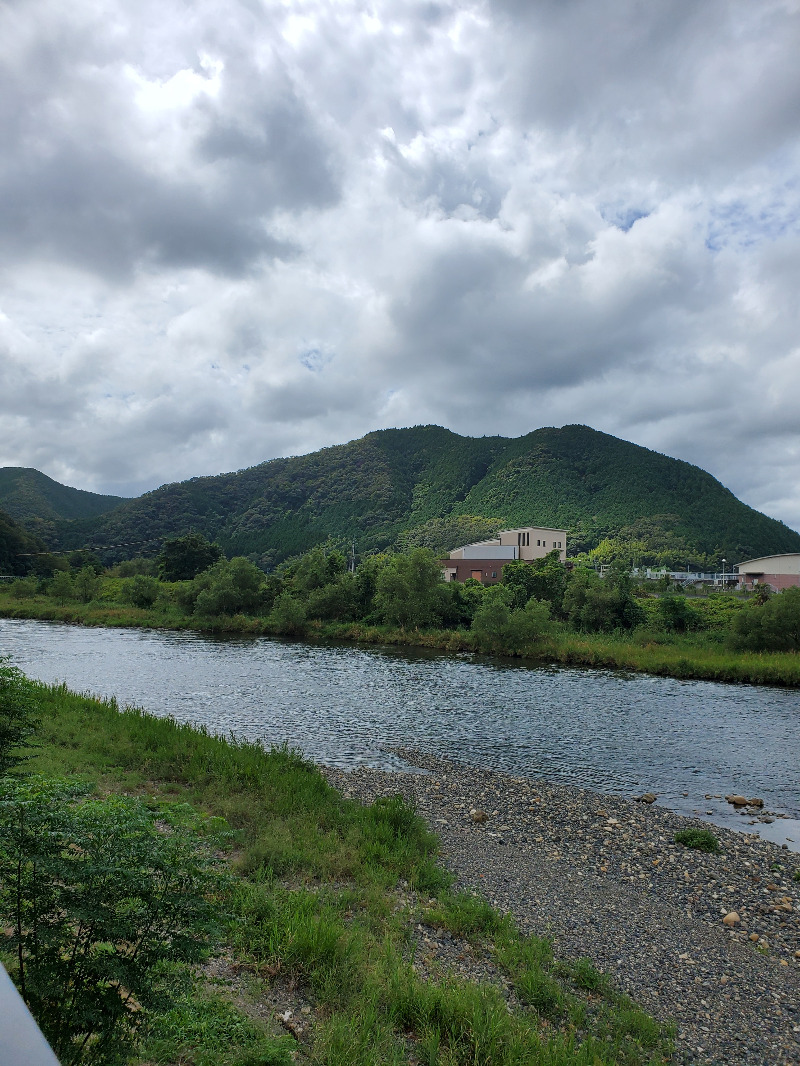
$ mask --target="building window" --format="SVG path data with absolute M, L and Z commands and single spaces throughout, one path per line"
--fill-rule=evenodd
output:
M 537 539 L 537 546 L 541 546 L 541 542 L 540 539 Z
M 497 578 L 497 572 L 492 572 L 491 576 L 492 576 L 493 580 Z
M 558 548 L 561 549 L 562 547 L 562 543 L 560 540 L 558 543 Z

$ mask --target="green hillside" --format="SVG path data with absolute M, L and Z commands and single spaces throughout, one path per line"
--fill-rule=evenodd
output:
M 19 576 L 28 573 L 32 562 L 30 554 L 44 551 L 44 545 L 40 539 L 23 528 L 4 512 L 0 511 L 0 575 L 12 575 Z
M 269 566 L 332 537 L 344 543 L 355 537 L 359 553 L 411 542 L 439 549 L 454 546 L 503 525 L 541 524 L 570 529 L 570 551 L 588 550 L 610 535 L 636 546 L 637 562 L 670 559 L 701 565 L 724 556 L 731 562 L 758 555 L 800 550 L 800 534 L 742 504 L 711 475 L 691 465 L 582 426 L 537 430 L 521 438 L 466 438 L 436 426 L 376 431 L 358 440 L 303 456 L 273 460 L 247 470 L 166 485 L 99 517 L 59 525 L 63 546 L 130 544 L 130 548 L 103 553 L 116 556 L 157 549 L 161 539 L 194 530 L 220 542 L 229 555 L 243 554 Z
M 6 467 L 0 469 L 0 508 L 17 521 L 31 528 L 38 523 L 51 523 L 61 520 L 95 518 L 106 513 L 124 502 L 122 497 L 100 495 L 62 485 L 34 468 Z

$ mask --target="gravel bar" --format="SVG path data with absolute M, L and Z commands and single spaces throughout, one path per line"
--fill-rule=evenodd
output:
M 691 826 L 708 829 L 707 823 L 683 817 L 662 807 L 533 778 L 516 777 L 458 765 L 416 752 L 402 751 L 403 758 L 424 772 L 385 772 L 363 768 L 350 772 L 321 767 L 327 778 L 346 795 L 367 803 L 380 796 L 403 794 L 441 838 L 441 858 L 456 877 L 458 888 L 477 890 L 499 910 L 512 914 L 521 930 L 552 939 L 557 958 L 587 957 L 654 1017 L 677 1024 L 677 1062 L 737 1066 L 799 1066 L 800 1057 L 800 883 L 793 878 L 800 865 L 800 856 L 754 836 L 712 826 L 722 850 L 708 854 L 673 843 L 675 831 Z M 731 926 L 722 921 L 734 911 L 740 920 Z

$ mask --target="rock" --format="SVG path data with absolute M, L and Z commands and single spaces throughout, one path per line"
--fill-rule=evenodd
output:
M 734 911 L 726 913 L 722 920 L 725 925 L 732 927 L 740 923 L 740 917 L 738 913 Z
M 752 798 L 747 801 L 748 805 L 754 807 L 763 808 L 764 804 L 763 799 L 759 798 Z
M 735 794 L 725 795 L 725 800 L 729 803 L 735 806 L 740 807 L 748 806 L 750 801 L 746 797 Z
M 749 938 L 752 942 L 756 943 L 759 939 L 759 934 L 758 934 L 754 932 L 750 934 Z
M 469 812 L 469 816 L 473 823 L 482 824 L 489 820 L 489 815 L 484 810 L 473 808 Z
M 651 804 L 655 802 L 657 798 L 657 795 L 651 792 L 649 792 L 635 798 L 637 802 L 641 802 L 647 804 Z

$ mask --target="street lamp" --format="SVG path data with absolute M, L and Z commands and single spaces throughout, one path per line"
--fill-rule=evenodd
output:
M 724 557 L 722 560 L 722 583 L 724 588 L 726 577 L 725 569 L 727 561 Z

